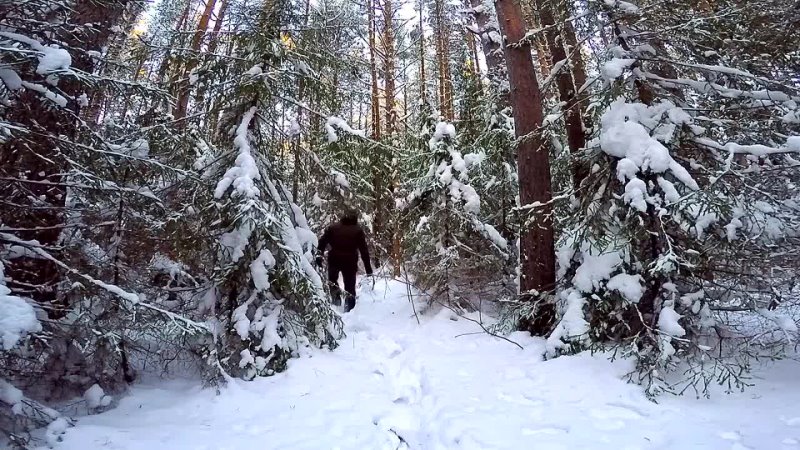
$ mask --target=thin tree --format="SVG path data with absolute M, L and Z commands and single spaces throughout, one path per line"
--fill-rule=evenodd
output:
M 454 117 L 453 100 L 453 90 L 449 64 L 450 60 L 449 41 L 449 29 L 445 12 L 445 4 L 443 0 L 434 0 L 434 26 L 435 44 L 438 70 L 439 100 L 440 111 L 445 120 L 452 121 Z
M 544 32 L 550 59 L 550 67 L 557 73 L 551 74 L 555 79 L 565 115 L 567 143 L 571 154 L 574 158 L 579 151 L 584 147 L 586 142 L 583 122 L 577 96 L 577 88 L 574 84 L 572 74 L 579 69 L 573 67 L 571 72 L 567 67 L 574 59 L 568 59 L 560 34 L 561 22 L 557 23 L 552 0 L 535 0 L 535 5 L 539 14 L 539 18 Z M 587 174 L 587 169 L 573 160 L 573 184 L 577 187 Z M 574 40 L 574 30 L 572 34 Z
M 179 120 L 186 117 L 191 89 L 189 81 L 190 74 L 197 66 L 199 59 L 199 54 L 204 37 L 208 29 L 212 12 L 216 4 L 216 0 L 207 0 L 204 10 L 200 18 L 195 32 L 190 45 L 190 52 L 188 61 L 183 72 L 183 76 L 179 82 L 177 99 L 174 117 Z
M 396 53 L 394 23 L 395 10 L 392 0 L 384 0 L 382 5 L 383 19 L 382 41 L 384 70 L 385 128 L 386 136 L 392 138 L 397 132 L 396 87 Z M 394 263 L 395 276 L 400 276 L 401 256 L 400 231 L 396 229 L 396 223 L 391 227 L 391 256 Z M 388 216 L 390 198 L 386 192 L 377 192 L 380 208 L 384 217 Z M 388 167 L 392 174 L 389 188 L 391 192 L 395 191 L 400 183 L 396 176 L 397 172 L 394 167 Z M 386 156 L 384 149 L 376 149 L 376 151 Z M 383 157 L 384 163 L 395 159 Z
M 499 72 L 503 62 L 503 56 L 500 47 L 500 39 L 499 34 L 486 7 L 485 6 L 483 0 L 471 0 L 471 7 L 470 11 L 477 25 L 477 31 L 480 38 L 482 51 L 486 62 L 487 75 L 490 80 L 494 81 L 499 78 Z

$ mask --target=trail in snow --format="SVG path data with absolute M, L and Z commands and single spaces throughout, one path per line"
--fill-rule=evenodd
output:
M 645 399 L 639 386 L 625 383 L 620 377 L 630 368 L 624 363 L 610 363 L 605 357 L 582 355 L 541 362 L 544 342 L 519 333 L 511 336 L 524 350 L 480 332 L 478 325 L 443 312 L 416 323 L 404 284 L 379 280 L 373 291 L 361 290 L 356 310 L 345 316 L 347 337 L 335 352 L 317 351 L 291 362 L 288 371 L 270 378 L 230 384 L 219 396 L 183 381 L 135 386 L 113 411 L 81 418 L 57 449 L 70 450 L 105 449 L 129 450 L 396 449 L 631 449 L 800 449 L 800 367 L 790 361 L 773 365 L 756 387 L 741 394 L 717 395 L 710 400 L 665 396 L 658 405 Z

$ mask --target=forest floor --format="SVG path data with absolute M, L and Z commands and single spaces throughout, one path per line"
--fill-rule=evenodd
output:
M 344 316 L 347 337 L 335 352 L 315 351 L 291 361 L 288 372 L 251 382 L 233 381 L 217 396 L 213 389 L 201 389 L 195 381 L 155 381 L 138 384 L 110 412 L 79 418 L 75 427 L 68 430 L 58 450 L 116 449 L 120 450 L 379 449 L 738 449 L 800 449 L 800 364 L 790 361 L 770 363 L 754 370 L 755 386 L 726 396 L 720 387 L 710 398 L 663 395 L 657 404 L 646 399 L 640 386 L 626 383 L 624 375 L 631 368 L 626 361 L 610 362 L 606 356 L 585 354 L 542 361 L 544 341 L 517 332 L 510 337 L 524 349 L 481 332 L 477 324 L 444 311 L 416 318 L 403 283 L 380 279 L 372 289 L 361 289 L 356 310 Z

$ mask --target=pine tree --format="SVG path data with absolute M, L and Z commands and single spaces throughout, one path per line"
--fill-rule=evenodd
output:
M 539 89 L 530 54 L 530 44 L 523 40 L 525 33 L 525 25 L 519 5 L 512 0 L 502 0 L 495 2 L 501 29 L 508 42 L 504 49 L 510 85 L 510 98 L 514 114 L 515 134 L 517 138 L 517 166 L 520 191 L 520 208 L 524 211 L 532 210 L 533 217 L 524 221 L 520 234 L 520 292 L 533 303 L 533 311 L 520 322 L 520 326 L 536 334 L 543 335 L 550 332 L 555 316 L 554 306 L 550 298 L 555 286 L 555 260 L 551 202 L 552 198 L 550 171 L 549 152 L 539 133 L 543 118 L 542 105 Z
M 758 314 L 780 332 L 763 345 L 780 348 L 782 339 L 797 327 L 778 313 L 780 289 L 765 290 L 765 271 L 752 269 L 781 263 L 766 249 L 776 245 L 790 249 L 796 247 L 795 216 L 784 183 L 797 178 L 791 153 L 796 150 L 792 134 L 797 132 L 794 114 L 796 86 L 786 77 L 765 78 L 750 71 L 761 58 L 738 50 L 724 57 L 724 41 L 704 38 L 724 32 L 742 32 L 748 13 L 720 19 L 709 4 L 703 9 L 684 2 L 657 12 L 644 4 L 635 7 L 621 1 L 597 11 L 610 20 L 608 60 L 600 66 L 601 82 L 611 88 L 601 101 L 606 105 L 589 145 L 594 149 L 591 175 L 584 181 L 588 194 L 579 197 L 580 206 L 573 211 L 559 250 L 560 271 L 565 283 L 562 320 L 549 340 L 551 353 L 593 345 L 618 344 L 638 361 L 637 377 L 652 395 L 667 389 L 695 388 L 701 393 L 712 379 L 735 387 L 743 386 L 742 371 L 749 365 L 740 344 L 747 334 L 734 331 L 737 311 Z M 688 12 L 710 18 L 677 31 Z M 667 374 L 680 366 L 687 372 L 677 387 Z M 773 287 L 785 279 L 780 275 L 769 282 Z M 762 167 L 770 167 L 768 180 Z M 729 6 L 714 2 L 719 9 Z
M 421 127 L 420 144 L 427 145 L 426 159 L 430 161 L 428 171 L 407 189 L 411 192 L 402 202 L 406 222 L 414 228 L 409 237 L 409 269 L 418 284 L 433 300 L 460 311 L 476 309 L 482 288 L 501 292 L 510 284 L 509 261 L 511 247 L 493 225 L 483 222 L 481 211 L 481 197 L 472 183 L 477 180 L 485 154 L 481 153 L 463 154 L 456 149 L 456 131 L 452 124 L 444 122 L 435 123 L 430 116 Z

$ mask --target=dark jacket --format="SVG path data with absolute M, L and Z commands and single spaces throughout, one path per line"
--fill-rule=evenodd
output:
M 360 253 L 367 274 L 372 274 L 372 269 L 366 239 L 365 232 L 357 222 L 358 221 L 351 218 L 344 218 L 326 229 L 319 241 L 319 252 L 322 253 L 330 246 L 330 250 L 328 256 L 329 264 L 335 261 L 337 265 L 352 265 L 354 270 L 357 266 L 358 254 Z

